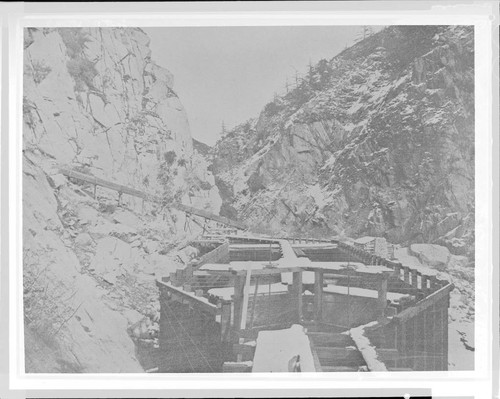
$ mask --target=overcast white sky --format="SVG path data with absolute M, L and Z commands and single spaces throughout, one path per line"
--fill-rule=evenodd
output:
M 193 137 L 208 144 L 213 145 L 219 137 L 223 119 L 228 129 L 258 115 L 264 105 L 272 99 L 275 91 L 284 92 L 286 77 L 290 81 L 294 79 L 295 69 L 304 74 L 309 62 L 315 63 L 322 58 L 330 59 L 354 41 L 361 28 L 350 26 L 333 27 L 329 26 L 303 27 L 222 27 L 142 28 L 151 37 L 152 60 L 171 71 L 174 76 L 174 88 L 187 112 Z

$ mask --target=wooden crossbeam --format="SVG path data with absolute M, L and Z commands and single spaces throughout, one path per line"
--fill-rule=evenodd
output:
M 362 356 L 358 349 L 343 347 L 345 348 L 337 347 L 319 346 L 315 346 L 318 356 L 320 360 L 329 360 L 336 361 L 350 359 L 362 359 Z

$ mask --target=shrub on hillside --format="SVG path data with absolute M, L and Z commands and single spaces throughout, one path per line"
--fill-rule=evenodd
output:
M 36 61 L 32 64 L 33 68 L 32 70 L 33 72 L 33 79 L 36 84 L 38 84 L 42 82 L 51 71 L 51 68 L 43 63 L 44 62 L 36 62 Z
M 95 68 L 94 63 L 84 58 L 76 58 L 70 59 L 67 63 L 67 68 L 69 73 L 74 79 L 78 89 L 77 91 L 82 91 L 83 87 L 82 86 L 84 83 L 88 88 L 93 88 L 93 79 L 98 73 Z
M 61 37 L 66 47 L 68 56 L 71 58 L 77 58 L 81 56 L 86 46 L 87 42 L 91 41 L 90 36 L 84 32 L 82 28 L 59 28 L 58 30 Z

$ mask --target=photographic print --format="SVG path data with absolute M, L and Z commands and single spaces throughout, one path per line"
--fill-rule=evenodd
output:
M 351 26 L 123 27 L 28 27 L 24 29 L 22 164 L 24 349 L 26 373 L 194 373 L 442 371 L 474 370 L 475 171 L 474 25 L 361 25 Z

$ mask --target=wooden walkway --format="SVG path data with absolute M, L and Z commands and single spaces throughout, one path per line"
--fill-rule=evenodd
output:
M 162 203 L 162 197 L 126 186 L 122 185 L 97 177 L 72 170 L 68 168 L 60 167 L 59 170 L 61 174 L 73 179 L 89 183 L 94 185 L 94 187 L 99 186 L 107 188 L 118 192 L 120 194 L 125 194 L 137 197 L 144 200 L 158 203 Z M 242 230 L 246 230 L 247 226 L 240 222 L 203 210 L 179 203 L 173 203 L 168 206 L 190 215 L 194 215 L 220 223 L 224 225 L 233 227 Z

